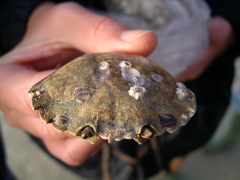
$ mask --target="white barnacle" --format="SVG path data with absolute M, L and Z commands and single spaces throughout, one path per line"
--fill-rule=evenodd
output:
M 177 88 L 176 93 L 178 97 L 178 99 L 183 100 L 186 95 L 183 90 L 184 89 Z
M 181 117 L 182 119 L 180 121 L 180 126 L 182 126 L 186 125 L 190 118 L 188 114 L 182 114 Z
M 191 118 L 196 112 L 196 103 L 192 109 L 192 107 L 188 107 L 187 109 L 188 113 L 188 116 Z
M 186 87 L 183 83 L 179 82 L 178 82 L 175 84 L 179 87 L 178 88 L 182 89 L 186 89 Z
M 164 79 L 163 76 L 162 76 L 158 74 L 152 74 L 152 79 L 159 83 Z
M 189 118 L 186 114 L 182 114 L 181 117 L 186 120 Z
M 36 93 L 35 91 L 36 95 L 40 95 L 40 91 L 36 91 Z
M 140 98 L 142 98 L 147 91 L 146 90 L 144 87 L 140 87 L 134 86 L 135 87 L 131 87 L 129 91 L 128 90 L 129 95 L 133 97 L 137 100 Z
M 192 113 L 194 112 L 189 112 L 188 114 L 190 118 L 193 117 L 193 116 L 195 113 L 196 112 Z
M 133 81 L 137 78 L 135 77 L 140 77 L 140 73 L 137 69 L 133 68 L 121 68 L 123 78 L 127 80 L 128 81 L 130 81 L 135 82 Z
M 101 80 L 103 80 L 108 79 L 111 75 L 110 67 L 110 63 L 104 61 L 102 62 L 101 62 L 99 66 L 95 69 L 95 75 Z
M 186 95 L 188 95 L 188 93 L 186 89 L 186 87 L 183 83 L 179 82 L 175 83 L 177 84 L 178 88 L 176 88 L 176 93 L 178 97 L 178 99 L 183 100 Z
M 101 62 L 99 68 L 102 70 L 108 70 L 110 66 L 111 65 L 107 62 Z
M 99 77 L 100 80 L 104 80 L 110 77 L 111 75 L 111 71 L 108 69 L 104 71 L 106 73 L 101 73 Z
M 119 64 L 120 67 L 123 68 L 131 68 L 132 66 L 132 64 L 128 61 L 121 61 Z

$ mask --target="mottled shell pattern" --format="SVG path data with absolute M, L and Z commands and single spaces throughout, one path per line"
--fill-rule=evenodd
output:
M 174 132 L 178 127 L 186 124 L 196 111 L 196 104 L 195 95 L 181 83 L 175 80 L 170 74 L 160 67 L 142 56 L 122 53 L 101 53 L 97 54 L 87 54 L 72 61 L 59 69 L 55 72 L 31 87 L 28 93 L 32 100 L 32 106 L 34 110 L 39 110 L 41 118 L 47 123 L 52 123 L 55 128 L 60 131 L 67 131 L 74 135 L 79 136 L 93 144 L 101 137 L 110 143 L 114 140 L 119 141 L 123 139 L 133 139 L 141 144 L 148 139 L 160 135 L 165 132 Z

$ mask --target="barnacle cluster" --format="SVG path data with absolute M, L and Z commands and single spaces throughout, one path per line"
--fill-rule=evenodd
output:
M 142 98 L 147 91 L 146 88 L 150 86 L 151 86 L 151 79 L 146 77 L 145 76 L 140 74 L 139 70 L 133 68 L 131 63 L 127 61 L 121 61 L 119 64 L 119 65 L 121 68 L 121 70 L 123 78 L 129 82 L 128 85 L 130 86 L 130 90 L 128 92 L 129 95 L 133 97 L 137 100 Z

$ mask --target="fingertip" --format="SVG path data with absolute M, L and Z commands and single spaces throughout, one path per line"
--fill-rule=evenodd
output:
M 158 39 L 155 33 L 151 31 L 147 30 L 126 30 L 121 33 L 120 38 L 123 42 L 118 46 L 118 51 L 126 52 L 128 53 L 137 54 L 145 56 L 149 55 L 155 48 L 157 45 Z
M 1 103 L 6 107 L 13 110 L 36 117 L 37 115 L 37 111 L 33 111 L 31 105 L 31 100 L 28 94 L 28 90 L 31 89 L 29 88 L 39 81 L 44 78 L 48 75 L 53 72 L 52 70 L 40 72 L 38 72 L 32 69 L 22 65 L 16 64 L 5 64 L 0 66 L 0 79 L 1 83 L 0 88 L 1 89 L 0 98 Z

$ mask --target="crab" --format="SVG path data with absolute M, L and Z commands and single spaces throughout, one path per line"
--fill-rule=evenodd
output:
M 32 108 L 39 111 L 40 117 L 46 123 L 51 123 L 58 131 L 67 131 L 72 134 L 87 140 L 93 144 L 100 138 L 107 139 L 110 144 L 114 140 L 119 141 L 123 139 L 133 139 L 140 144 L 149 139 L 155 136 L 159 136 L 165 132 L 173 132 L 180 126 L 186 125 L 196 111 L 196 101 L 194 93 L 185 87 L 183 83 L 179 82 L 175 79 L 166 71 L 146 58 L 138 55 L 119 53 L 98 53 L 94 54 L 87 54 L 77 58 L 60 68 L 50 75 L 32 86 L 28 92 L 31 98 Z

